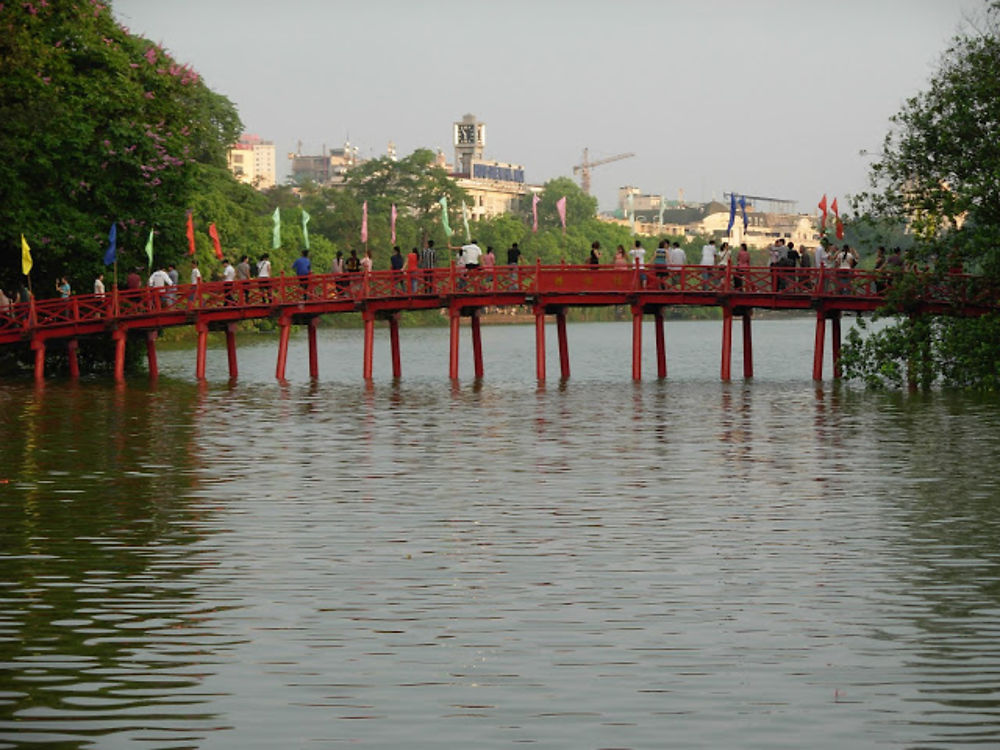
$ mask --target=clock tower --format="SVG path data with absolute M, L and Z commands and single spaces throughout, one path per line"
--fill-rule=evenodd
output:
M 471 174 L 473 160 L 482 159 L 485 145 L 485 123 L 478 122 L 473 114 L 466 114 L 460 122 L 454 122 L 455 168 L 457 173 L 466 174 Z

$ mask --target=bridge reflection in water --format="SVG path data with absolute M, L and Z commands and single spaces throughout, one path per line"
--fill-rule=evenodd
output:
M 124 380 L 125 344 L 129 335 L 145 338 L 150 376 L 157 377 L 156 339 L 160 329 L 193 325 L 197 332 L 196 378 L 205 379 L 208 331 L 225 330 L 230 378 L 238 377 L 236 334 L 240 320 L 274 318 L 280 331 L 275 377 L 284 381 L 291 325 L 307 326 L 310 377 L 319 377 L 316 326 L 321 315 L 360 311 L 364 322 L 363 378 L 371 380 L 375 320 L 388 321 L 394 378 L 402 375 L 398 321 L 403 311 L 447 309 L 450 322 L 449 377 L 458 378 L 460 318 L 470 317 L 475 377 L 484 377 L 480 328 L 480 312 L 485 307 L 529 306 L 535 315 L 537 379 L 545 380 L 545 315 L 555 315 L 561 378 L 571 376 L 566 329 L 566 309 L 573 307 L 628 306 L 632 314 L 632 379 L 641 380 L 642 322 L 644 315 L 654 316 L 658 378 L 667 375 L 663 309 L 672 306 L 712 306 L 722 308 L 721 379 L 731 379 L 732 318 L 742 318 L 744 377 L 753 377 L 752 310 L 815 310 L 816 322 L 812 377 L 822 380 L 826 321 L 831 321 L 833 375 L 839 377 L 840 323 L 843 312 L 871 312 L 882 306 L 898 275 L 884 272 L 834 269 L 703 266 L 629 268 L 538 264 L 470 270 L 452 268 L 280 277 L 121 291 L 15 304 L 0 313 L 0 345 L 31 344 L 36 379 L 44 379 L 46 349 L 50 342 L 65 342 L 71 376 L 78 377 L 77 346 L 80 337 L 111 336 L 115 343 L 114 378 Z M 929 277 L 924 296 L 913 304 L 910 314 L 982 315 L 997 308 L 997 290 L 985 278 L 963 274 Z

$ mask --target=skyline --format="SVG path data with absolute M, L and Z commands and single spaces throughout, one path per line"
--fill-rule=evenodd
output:
M 867 161 L 860 152 L 876 152 L 904 100 L 922 91 L 963 19 L 982 8 L 980 0 L 844 2 L 833 14 L 826 5 L 771 0 L 750 5 L 711 0 L 699 4 L 638 2 L 531 3 L 515 0 L 501 6 L 437 0 L 422 3 L 374 2 L 359 6 L 308 0 L 294 0 L 276 8 L 262 0 L 152 3 L 147 0 L 115 0 L 113 10 L 120 23 L 162 45 L 181 63 L 191 63 L 212 89 L 235 102 L 247 132 L 275 142 L 280 182 L 288 173 L 288 154 L 302 141 L 302 153 L 316 154 L 350 139 L 365 159 L 384 155 L 391 140 L 401 157 L 420 147 L 439 149 L 452 161 L 451 124 L 469 112 L 487 124 L 486 158 L 524 165 L 528 182 L 540 184 L 559 175 L 569 177 L 587 147 L 593 160 L 628 151 L 637 156 L 594 168 L 591 183 L 601 211 L 615 207 L 618 187 L 633 184 L 645 192 L 694 201 L 720 200 L 726 191 L 794 200 L 798 211 L 812 214 L 822 193 L 846 199 L 867 187 Z

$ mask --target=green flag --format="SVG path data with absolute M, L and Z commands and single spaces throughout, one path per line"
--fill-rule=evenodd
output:
M 302 227 L 303 237 L 305 249 L 310 249 L 309 238 L 307 225 L 311 217 L 305 209 L 302 209 Z
M 145 251 L 147 255 L 148 259 L 148 265 L 150 270 L 153 264 L 153 242 L 154 232 L 151 228 L 147 242 L 145 246 Z
M 277 250 L 281 245 L 281 234 L 280 229 L 281 225 L 280 218 L 280 210 L 277 206 L 273 213 L 273 225 L 272 248 Z
M 442 226 L 447 236 L 450 237 L 453 233 L 448 220 L 448 211 L 447 198 L 443 196 L 439 201 L 442 207 Z
M 466 204 L 464 200 L 462 202 L 462 216 L 465 234 L 466 242 L 468 242 L 471 240 L 471 236 L 468 219 L 468 212 Z

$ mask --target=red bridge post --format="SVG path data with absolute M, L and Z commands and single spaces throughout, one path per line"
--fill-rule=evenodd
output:
M 841 378 L 840 358 L 841 342 L 841 311 L 836 311 L 831 318 L 831 326 L 833 377 L 837 379 Z
M 753 358 L 752 339 L 751 316 L 752 310 L 748 308 L 743 311 L 742 320 L 743 365 L 743 374 L 745 379 L 753 378 Z
M 115 345 L 115 353 L 114 376 L 115 381 L 120 383 L 124 381 L 125 359 L 125 355 L 127 332 L 120 328 L 113 331 L 112 337 Z
M 317 379 L 319 375 L 318 364 L 317 327 L 318 316 L 310 319 L 307 326 L 308 335 L 309 357 L 309 368 L 310 378 Z
M 238 368 L 236 338 L 236 331 L 237 323 L 233 322 L 227 324 L 226 329 L 227 358 L 228 362 L 229 378 L 234 381 L 238 376 Z
M 474 308 L 471 313 L 471 326 L 473 350 L 474 368 L 475 378 L 478 380 L 482 379 L 484 375 L 480 322 L 480 308 Z
M 276 379 L 280 381 L 285 381 L 289 338 L 290 336 L 291 318 L 283 316 L 278 320 L 279 330 L 279 341 L 276 371 Z
M 635 382 L 641 380 L 642 333 L 642 320 L 643 316 L 642 307 L 637 305 L 632 305 L 632 312 L 633 319 L 632 332 L 632 378 Z
M 732 308 L 727 304 L 723 306 L 723 321 L 722 342 L 721 365 L 721 379 L 728 382 L 731 378 L 732 336 L 732 319 L 733 317 Z
M 667 377 L 667 365 L 665 343 L 664 320 L 663 311 L 662 307 L 657 307 L 654 313 L 655 333 L 655 338 L 657 357 L 657 376 L 661 379 Z
M 197 338 L 196 361 L 196 379 L 199 381 L 204 381 L 205 377 L 207 350 L 207 343 L 208 327 L 206 323 L 199 320 L 196 324 Z
M 823 352 L 825 340 L 825 313 L 823 309 L 818 309 L 817 314 L 814 348 L 813 371 L 813 381 L 822 381 L 823 356 Z
M 35 351 L 34 372 L 35 381 L 44 381 L 44 365 L 46 345 L 44 339 L 33 338 L 31 342 L 31 348 Z
M 449 309 L 450 317 L 449 375 L 450 380 L 457 380 L 459 375 L 459 337 L 460 309 L 452 305 Z
M 74 379 L 78 378 L 80 373 L 77 352 L 78 354 L 78 344 L 77 339 L 73 338 L 67 341 L 67 353 L 70 377 Z
M 544 305 L 536 304 L 534 308 L 536 341 L 536 377 L 538 381 L 544 381 L 546 377 L 545 344 L 545 310 Z M 536 285 L 538 282 L 538 277 L 536 274 Z
M 366 309 L 363 313 L 364 329 L 363 378 L 367 381 L 372 380 L 373 362 L 374 330 L 374 311 Z
M 148 368 L 150 379 L 155 380 L 158 376 L 158 364 L 156 348 L 157 331 L 153 330 L 146 331 L 146 343 Z
M 389 316 L 390 340 L 393 378 L 401 378 L 401 363 L 399 333 L 399 312 L 394 312 Z
M 568 349 L 568 345 L 566 321 L 566 311 L 564 307 L 560 307 L 556 313 L 556 317 L 561 379 L 566 380 L 570 378 L 570 363 Z

